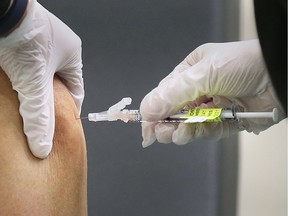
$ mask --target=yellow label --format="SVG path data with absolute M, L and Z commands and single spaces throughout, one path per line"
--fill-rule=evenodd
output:
M 197 108 L 193 109 L 190 109 L 185 117 L 184 115 L 183 118 L 187 119 L 188 123 L 204 122 L 219 122 L 223 121 L 221 119 L 222 108 Z

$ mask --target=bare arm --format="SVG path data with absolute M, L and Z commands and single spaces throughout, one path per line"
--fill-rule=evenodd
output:
M 86 146 L 81 121 L 76 119 L 77 113 L 77 109 L 71 96 L 59 78 L 54 79 L 54 89 L 56 124 L 53 149 L 48 158 L 44 160 L 39 160 L 32 155 L 27 144 L 26 138 L 23 132 L 23 123 L 18 111 L 19 105 L 16 92 L 12 90 L 10 82 L 0 67 L 0 213 L 6 215 L 55 215 L 59 216 L 63 215 L 87 215 L 87 169 Z

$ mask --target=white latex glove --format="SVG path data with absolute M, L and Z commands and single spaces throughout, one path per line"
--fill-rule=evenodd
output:
M 174 114 L 185 106 L 196 107 L 223 107 L 230 108 L 233 100 L 239 105 L 242 111 L 272 111 L 274 107 L 279 109 L 279 120 L 285 119 L 285 113 L 276 96 L 266 68 L 264 62 L 258 40 L 226 43 L 213 43 L 205 44 L 197 48 L 189 55 L 174 69 L 172 73 L 162 80 L 158 86 L 145 96 L 141 103 L 140 111 L 144 120 L 151 121 L 155 121 L 163 119 Z M 196 139 L 207 138 L 217 140 L 221 138 L 229 136 L 243 130 L 257 134 L 275 124 L 271 119 L 249 119 L 238 123 L 234 121 L 225 121 L 221 123 L 183 124 L 151 123 L 142 123 L 143 148 L 151 145 L 156 139 L 161 143 L 166 143 L 185 144 Z
M 31 152 L 38 158 L 46 158 L 51 151 L 55 125 L 53 85 L 53 77 L 56 72 L 61 77 L 68 88 L 73 98 L 80 113 L 84 95 L 82 73 L 81 40 L 71 29 L 43 7 L 35 0 L 30 0 L 25 17 L 20 26 L 6 37 L 0 40 L 0 65 L 8 76 L 14 89 L 18 92 L 18 96 L 20 103 L 20 113 L 22 116 L 24 124 L 24 131 L 27 137 Z

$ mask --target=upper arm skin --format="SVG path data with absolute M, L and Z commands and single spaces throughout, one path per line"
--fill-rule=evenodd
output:
M 35 158 L 30 151 L 28 147 L 26 138 L 23 132 L 23 122 L 18 110 L 19 104 L 16 92 L 12 90 L 10 82 L 0 67 L 0 215 L 29 215 L 46 216 L 50 215 L 65 216 L 78 216 L 87 215 L 87 169 L 86 146 L 81 121 L 75 118 L 78 116 L 76 107 L 72 98 L 68 91 L 59 78 L 54 79 L 55 114 L 56 120 L 55 132 L 52 151 L 46 159 L 42 160 Z

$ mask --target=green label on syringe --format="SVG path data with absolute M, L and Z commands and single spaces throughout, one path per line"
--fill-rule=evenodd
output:
M 186 115 L 181 118 L 183 118 L 187 119 L 184 121 L 187 123 L 192 123 L 211 122 L 219 122 L 223 121 L 221 119 L 222 108 L 196 108 L 194 109 L 190 109 Z

